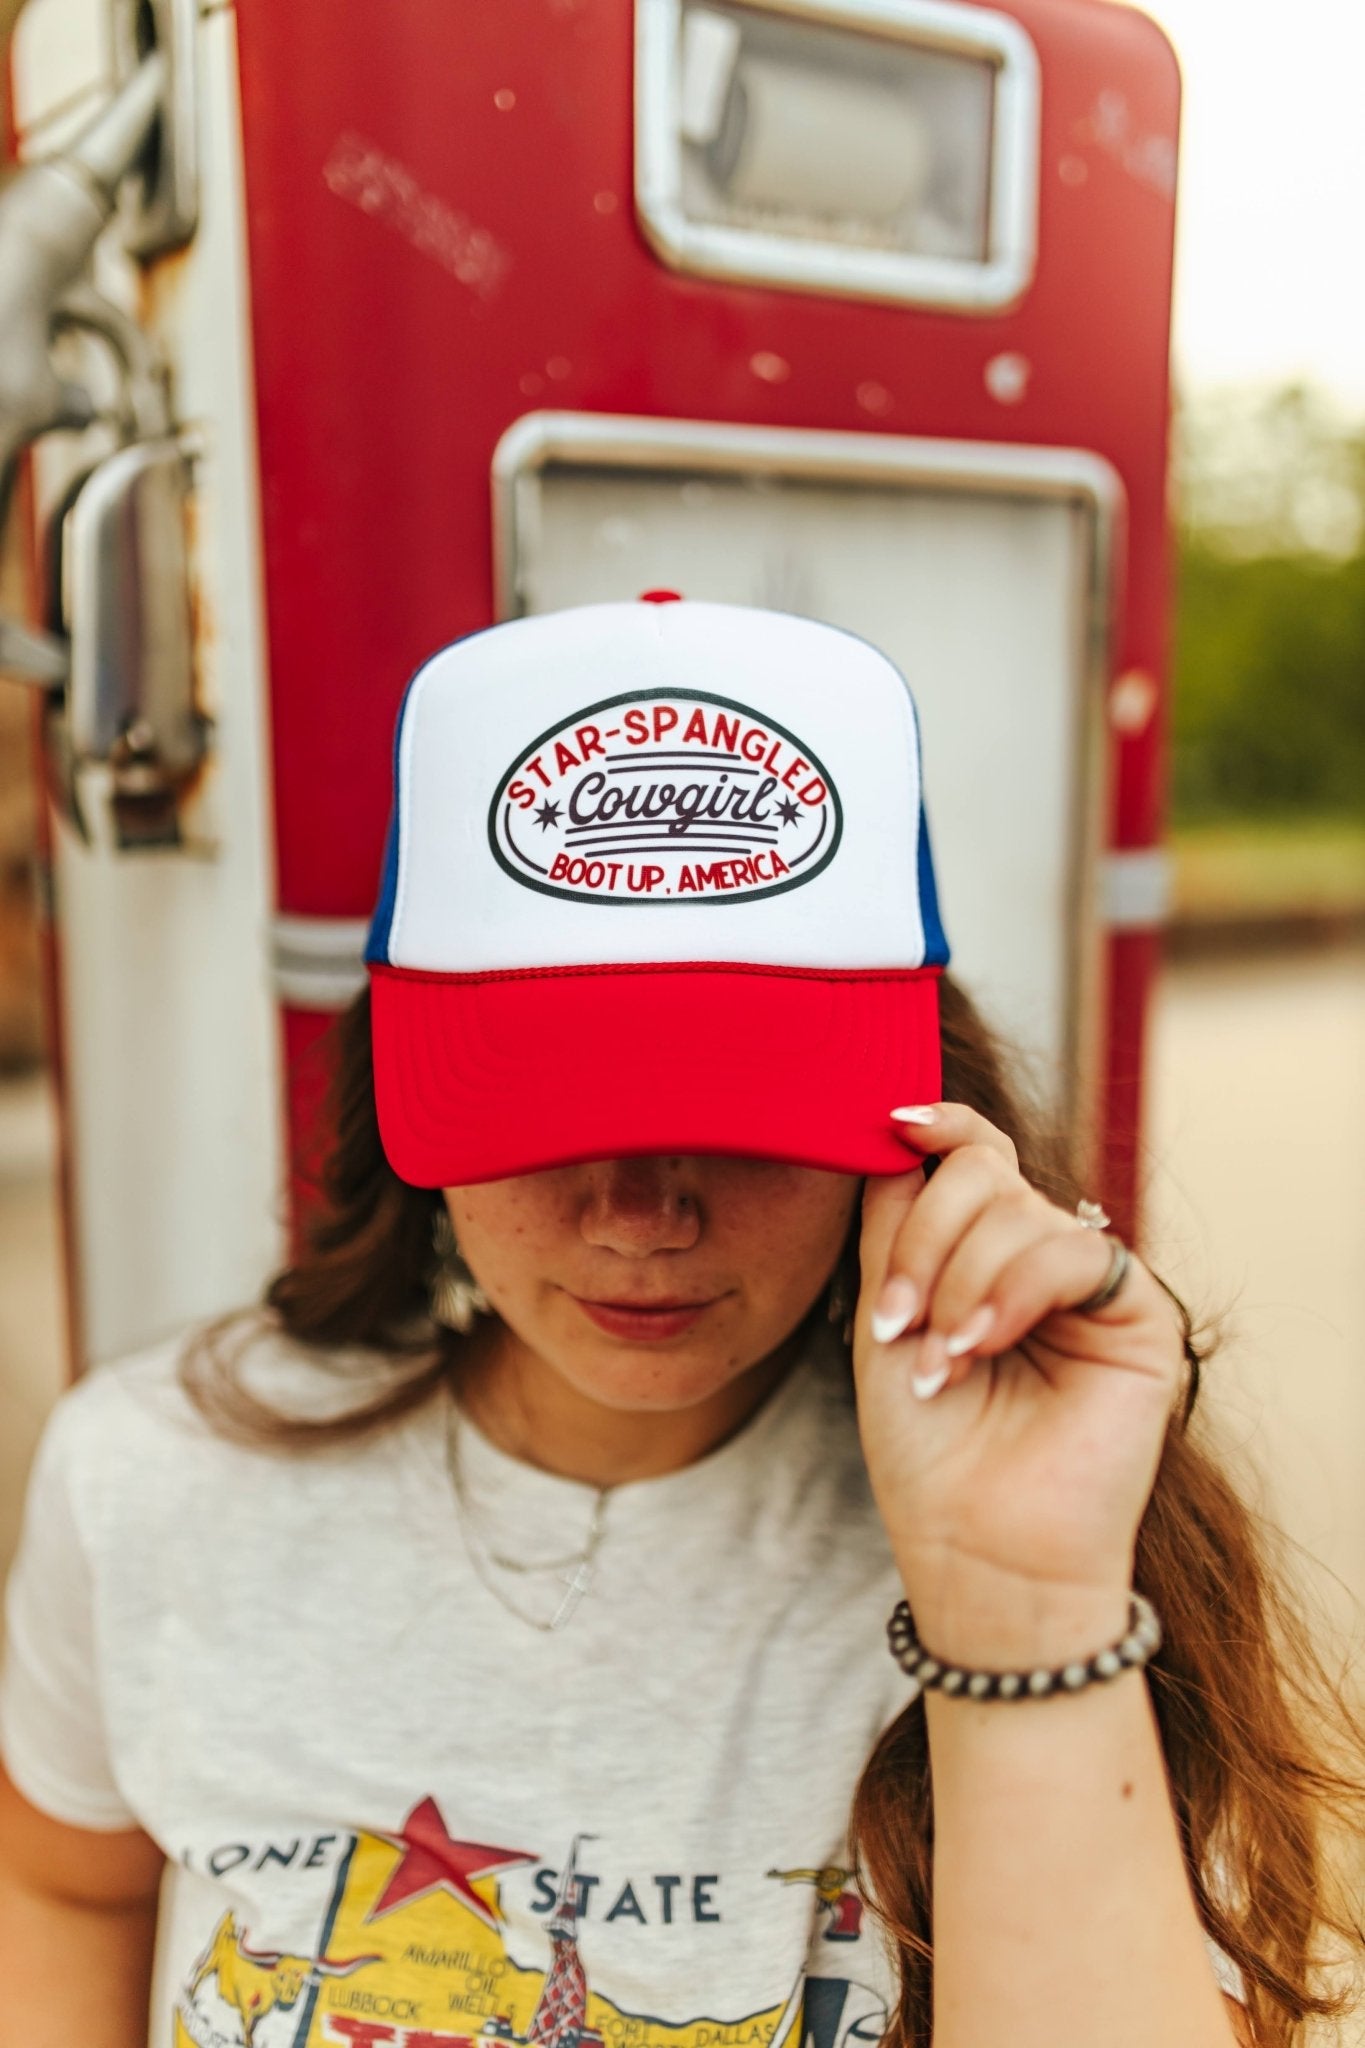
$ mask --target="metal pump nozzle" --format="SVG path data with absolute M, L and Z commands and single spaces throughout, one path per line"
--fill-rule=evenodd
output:
M 48 354 L 63 300 L 82 277 L 96 241 L 114 211 L 119 184 L 136 162 L 161 111 L 165 78 L 164 58 L 154 52 L 66 150 L 17 172 L 0 193 L 0 523 L 6 516 L 21 452 L 42 433 L 59 428 L 82 428 L 95 416 L 91 397 L 83 387 L 57 376 Z M 60 644 L 0 621 L 0 664 L 11 674 L 46 685 L 61 680 Z

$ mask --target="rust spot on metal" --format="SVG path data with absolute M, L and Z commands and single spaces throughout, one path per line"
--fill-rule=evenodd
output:
M 155 261 L 137 266 L 137 294 L 139 323 L 154 331 L 165 318 L 176 309 L 184 288 L 184 280 L 192 253 L 192 244 L 158 257 Z
M 218 642 L 217 619 L 201 573 L 202 518 L 198 491 L 193 482 L 185 495 L 184 509 L 191 658 L 191 705 L 194 716 L 202 722 L 206 741 L 205 749 L 180 786 L 181 805 L 200 794 L 214 760 L 213 736 L 215 721 L 208 699 L 207 682 L 208 657 Z

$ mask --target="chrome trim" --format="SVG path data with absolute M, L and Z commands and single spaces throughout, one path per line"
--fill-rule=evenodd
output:
M 534 527 L 534 507 L 525 486 L 552 463 L 639 469 L 764 472 L 773 475 L 1074 501 L 1096 517 L 1096 541 L 1088 599 L 1091 659 L 1098 641 L 1107 656 L 1116 520 L 1125 498 L 1119 475 L 1103 457 L 1082 449 L 800 428 L 775 428 L 660 417 L 548 411 L 524 414 L 504 432 L 494 451 L 492 467 L 496 611 L 501 618 L 521 615 L 520 593 L 515 572 L 516 534 Z
M 662 261 L 676 269 L 748 283 L 782 284 L 813 292 L 982 313 L 995 313 L 1017 302 L 1032 281 L 1037 259 L 1041 70 L 1035 46 L 1022 25 L 1005 14 L 948 0 L 742 0 L 743 6 L 848 30 L 864 29 L 923 47 L 993 63 L 997 78 L 992 118 L 987 261 L 974 264 L 920 255 L 858 250 L 690 220 L 683 210 L 680 152 L 674 117 L 682 0 L 636 0 L 635 161 L 636 209 L 643 232 Z
M 271 921 L 271 981 L 280 1003 L 301 1009 L 330 1012 L 345 1009 L 366 983 L 366 972 L 362 956 L 369 925 L 366 919 L 339 919 L 278 914 Z
M 121 78 L 140 62 L 140 33 L 150 24 L 154 48 L 165 64 L 165 82 L 158 147 L 150 167 L 132 181 L 124 202 L 121 226 L 124 249 L 143 264 L 183 247 L 197 232 L 200 201 L 200 152 L 196 39 L 200 0 L 116 0 L 113 25 L 116 70 Z
M 1062 1108 L 1078 1133 L 1091 1129 L 1100 1082 L 1099 1028 L 1102 963 L 1098 938 L 1104 926 L 1099 875 L 1112 748 L 1106 713 L 1116 586 L 1116 536 L 1125 499 L 1121 477 L 1105 459 L 1085 449 L 981 443 L 917 437 L 568 412 L 526 414 L 506 430 L 495 449 L 491 469 L 496 617 L 522 616 L 526 607 L 518 573 L 519 541 L 534 545 L 539 528 L 539 476 L 555 463 L 602 468 L 771 475 L 1071 503 L 1089 525 L 1088 569 L 1078 622 L 1077 774 L 1069 841 L 1073 851 L 1066 976 L 1069 1025 L 1062 1061 Z
M 1160 928 L 1169 920 L 1173 896 L 1174 860 L 1168 849 L 1162 846 L 1114 850 L 1102 860 L 1102 919 L 1110 931 L 1150 930 Z

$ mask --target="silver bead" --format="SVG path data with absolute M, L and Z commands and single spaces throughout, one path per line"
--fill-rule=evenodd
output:
M 899 1604 L 887 1628 L 894 1647 L 904 1646 L 898 1661 L 913 1683 L 912 1697 L 935 1686 L 945 1693 L 979 1700 L 1027 1698 L 1042 1699 L 1061 1692 L 1077 1693 L 1093 1682 L 1115 1678 L 1126 1668 L 1144 1665 L 1161 1646 L 1160 1622 L 1150 1602 L 1137 1592 L 1131 1592 L 1127 1631 L 1122 1638 L 1083 1660 L 1074 1660 L 1055 1670 L 1040 1668 L 1030 1672 L 994 1673 L 950 1665 L 928 1653 L 914 1637 L 913 1619 L 905 1602 Z

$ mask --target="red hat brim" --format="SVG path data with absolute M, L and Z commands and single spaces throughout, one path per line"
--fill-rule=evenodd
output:
M 387 1158 L 401 1180 L 422 1187 L 468 1185 L 583 1161 L 646 1154 L 714 1154 L 767 1159 L 863 1175 L 903 1174 L 918 1157 L 897 1134 L 888 1112 L 901 1104 L 935 1102 L 942 1091 L 937 969 L 819 972 L 769 967 L 671 964 L 452 975 L 370 966 L 375 1090 L 381 1136 Z

